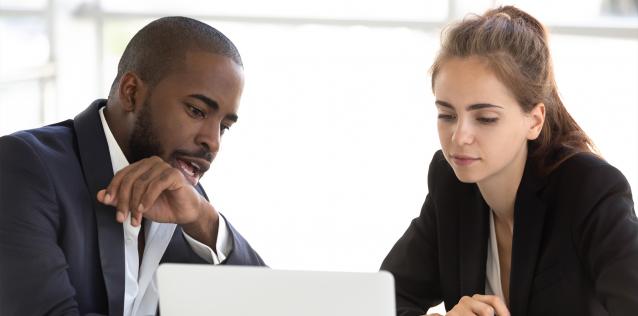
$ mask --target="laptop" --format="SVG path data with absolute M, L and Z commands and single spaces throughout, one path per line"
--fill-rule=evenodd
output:
M 370 273 L 346 272 L 292 271 L 253 267 L 197 265 L 193 264 L 161 264 L 157 272 L 157 282 L 159 290 L 159 307 L 161 316 L 183 316 L 216 315 L 233 316 L 237 315 L 318 316 L 364 315 L 369 316 L 396 316 L 395 304 L 394 283 L 392 275 L 385 271 Z

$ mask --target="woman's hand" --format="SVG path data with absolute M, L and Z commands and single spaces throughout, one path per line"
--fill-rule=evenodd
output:
M 476 294 L 471 297 L 467 296 L 462 297 L 457 305 L 445 315 L 448 316 L 496 316 L 494 315 L 503 316 L 510 316 L 509 310 L 503 301 L 499 297 L 491 295 L 482 295 Z M 439 314 L 429 314 L 428 316 L 442 316 Z

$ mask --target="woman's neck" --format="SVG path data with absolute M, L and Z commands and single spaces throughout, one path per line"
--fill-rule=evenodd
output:
M 493 211 L 495 216 L 495 220 L 508 226 L 511 232 L 513 231 L 514 213 L 514 208 L 516 196 L 523 174 L 527 157 L 527 149 L 526 147 L 521 150 L 510 164 L 495 174 L 477 183 L 480 191 L 484 199 Z

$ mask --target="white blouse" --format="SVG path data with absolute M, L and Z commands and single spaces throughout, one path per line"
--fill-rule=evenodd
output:
M 488 242 L 486 268 L 486 272 L 485 293 L 489 295 L 494 295 L 500 298 L 504 303 L 505 301 L 501 281 L 501 276 L 498 250 L 493 211 L 490 210 L 490 234 Z

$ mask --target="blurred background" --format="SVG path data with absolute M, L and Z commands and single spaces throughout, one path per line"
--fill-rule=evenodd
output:
M 211 171 L 201 180 L 215 206 L 241 231 L 272 268 L 325 270 L 374 271 L 413 218 L 417 216 L 427 193 L 426 178 L 429 161 L 439 146 L 436 130 L 436 113 L 427 71 L 439 46 L 441 28 L 448 23 L 501 4 L 513 4 L 531 13 L 549 27 L 558 84 L 567 108 L 597 144 L 605 158 L 623 172 L 635 190 L 638 185 L 638 0 L 524 0 L 507 2 L 479 0 L 329 0 L 315 1 L 269 0 L 198 1 L 60 0 L 0 0 L 0 135 L 74 117 L 95 99 L 106 97 L 124 46 L 136 31 L 154 18 L 170 15 L 185 15 L 203 20 L 226 34 L 238 47 L 245 63 L 246 85 L 238 122 L 224 138 L 222 149 Z

